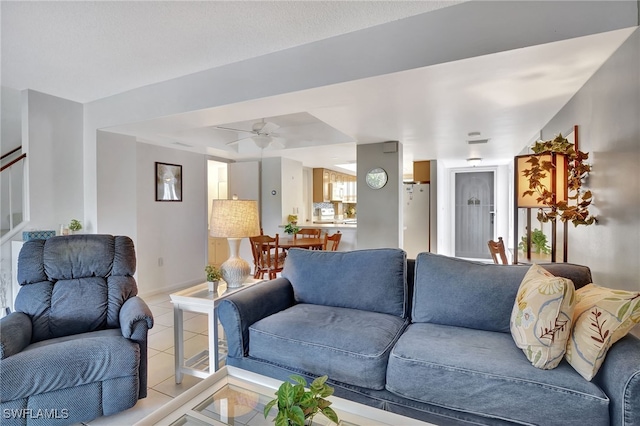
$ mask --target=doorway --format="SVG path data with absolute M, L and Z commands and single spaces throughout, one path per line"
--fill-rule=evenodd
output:
M 208 172 L 208 195 L 207 197 L 208 219 L 211 217 L 212 199 L 228 199 L 228 176 L 227 163 L 211 160 L 207 160 Z M 219 268 L 224 261 L 229 257 L 229 250 L 228 243 L 226 238 L 216 238 L 208 236 L 208 263 Z
M 487 242 L 494 237 L 495 205 L 495 175 L 494 171 L 465 172 L 461 171 L 454 174 L 455 184 L 455 257 L 482 259 L 489 259 L 490 255 L 488 250 Z

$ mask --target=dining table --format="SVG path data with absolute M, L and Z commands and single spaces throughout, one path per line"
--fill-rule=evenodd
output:
M 318 249 L 322 249 L 324 245 L 324 240 L 321 238 L 298 238 L 291 237 L 287 238 L 279 238 L 278 246 L 284 249 L 295 248 Z

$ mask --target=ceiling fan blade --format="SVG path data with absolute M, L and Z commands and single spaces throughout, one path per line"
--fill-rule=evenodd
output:
M 238 129 L 225 127 L 221 126 L 213 126 L 213 128 L 228 131 L 241 132 L 250 133 L 254 133 L 250 130 Z
M 267 134 L 270 135 L 276 130 L 280 127 L 280 126 L 272 122 L 266 122 L 259 132 L 263 134 Z
M 233 145 L 245 140 L 253 138 L 251 137 L 253 136 L 248 136 L 250 137 L 247 137 L 239 139 L 229 142 L 226 143 L 226 145 Z

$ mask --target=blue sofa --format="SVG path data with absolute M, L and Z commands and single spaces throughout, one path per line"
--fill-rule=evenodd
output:
M 145 302 L 138 297 L 135 279 L 136 257 L 133 243 L 129 237 L 105 235 L 74 235 L 26 242 L 18 257 L 18 280 L 21 286 L 15 302 L 16 311 L 0 320 L 0 425 L 64 425 L 88 421 L 100 416 L 113 414 L 134 406 L 147 392 L 147 334 L 153 323 L 152 314 Z
M 480 263 L 426 253 L 407 261 L 404 251 L 397 249 L 378 249 L 347 252 L 328 252 L 291 249 L 282 276 L 233 295 L 219 305 L 219 315 L 228 339 L 228 364 L 283 380 L 295 373 L 311 378 L 327 374 L 338 396 L 439 425 L 483 424 L 568 425 L 640 425 L 640 341 L 629 334 L 613 346 L 598 374 L 591 382 L 585 380 L 564 360 L 553 371 L 534 368 L 512 339 L 509 322 L 518 287 L 529 267 L 525 265 L 508 266 Z M 544 268 L 555 275 L 570 278 L 578 289 L 591 282 L 590 270 L 584 266 L 568 264 L 546 264 Z

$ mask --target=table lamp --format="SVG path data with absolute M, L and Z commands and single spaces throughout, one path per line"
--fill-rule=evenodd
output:
M 235 288 L 240 287 L 250 274 L 250 264 L 239 256 L 239 249 L 242 238 L 260 235 L 260 229 L 257 200 L 238 200 L 235 195 L 232 200 L 220 199 L 212 201 L 212 210 L 210 224 L 210 236 L 215 237 L 227 238 L 230 250 L 230 257 L 221 266 L 222 279 L 227 283 L 228 288 Z

